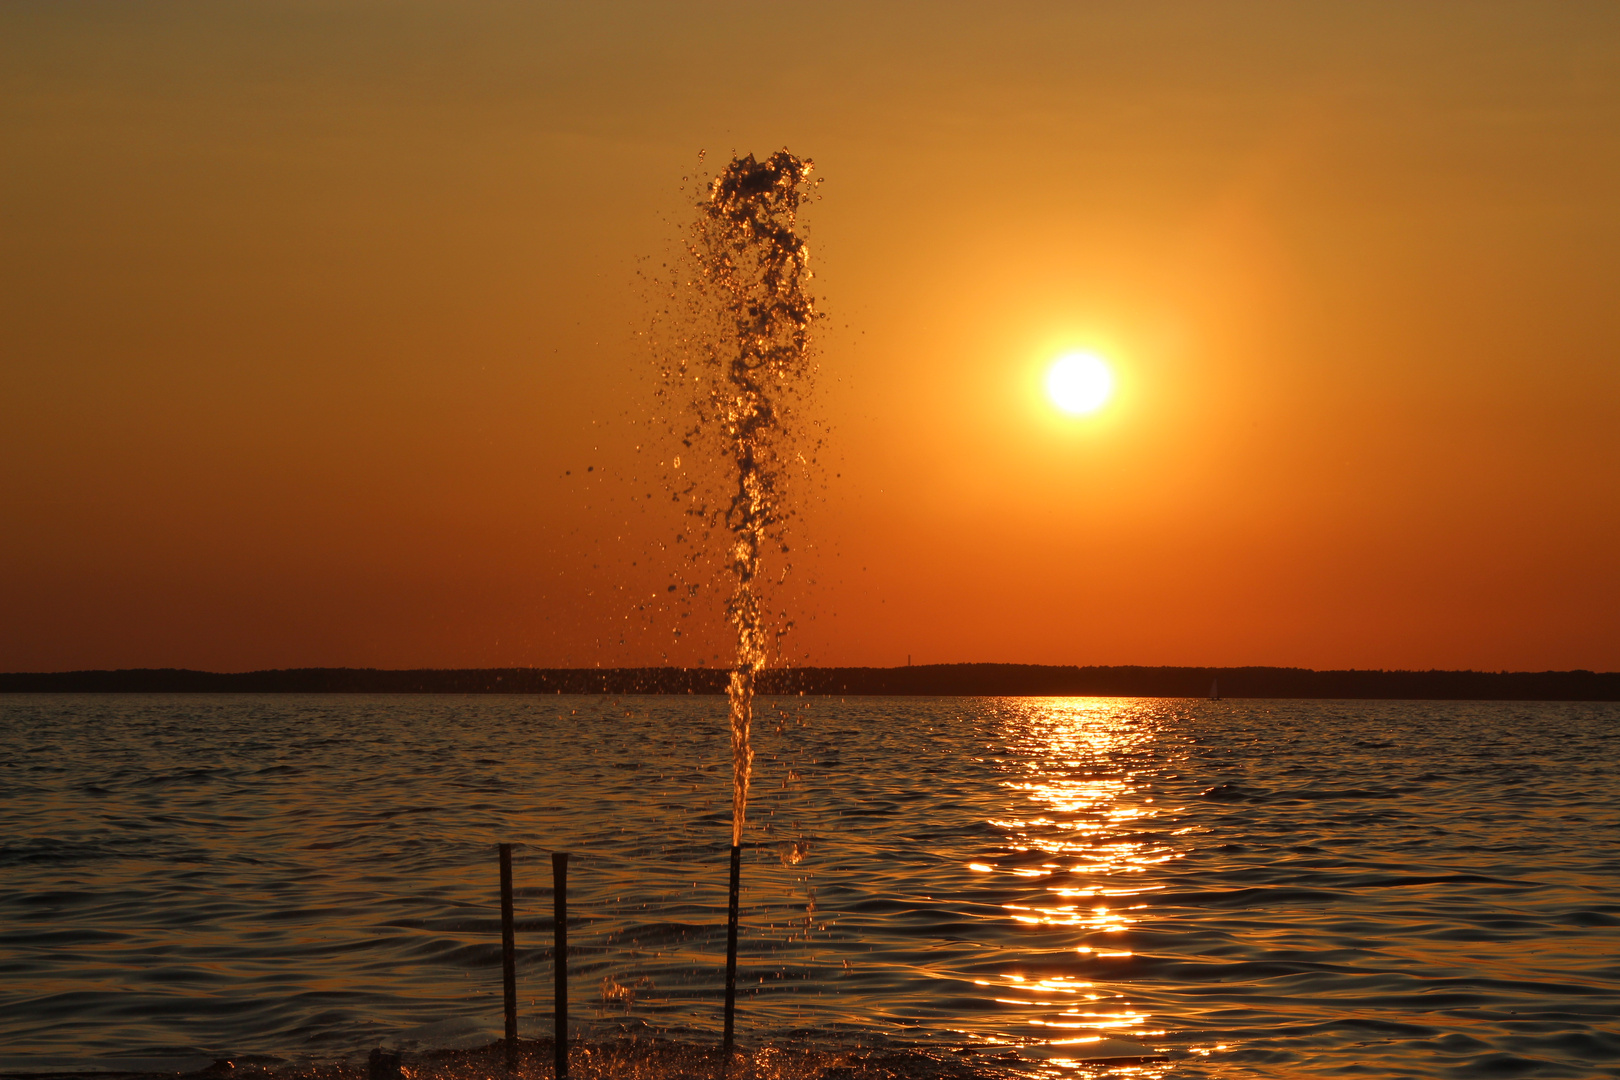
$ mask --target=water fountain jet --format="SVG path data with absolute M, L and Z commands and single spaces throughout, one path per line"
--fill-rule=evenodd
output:
M 728 683 L 733 791 L 723 1069 L 729 1067 L 733 1051 L 741 845 L 752 767 L 751 725 L 756 682 L 785 626 L 773 623 L 762 595 L 769 583 L 761 571 L 769 552 L 788 553 L 783 531 L 793 511 L 786 496 L 790 478 L 814 457 L 799 421 L 813 374 L 809 345 L 817 311 L 809 290 L 808 246 L 796 225 L 812 164 L 783 149 L 760 162 L 751 155 L 733 159 L 706 187 L 689 237 L 686 284 L 693 324 L 665 360 L 663 387 L 687 422 L 680 441 L 706 450 L 719 470 L 712 499 L 685 488 L 690 514 L 703 520 L 703 533 L 721 538 L 720 565 L 730 586 L 725 616 L 735 632 L 736 652 Z

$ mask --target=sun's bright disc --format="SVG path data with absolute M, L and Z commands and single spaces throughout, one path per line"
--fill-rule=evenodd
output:
M 1094 412 L 1108 400 L 1113 390 L 1112 374 L 1102 359 L 1094 354 L 1086 352 L 1076 352 L 1061 357 L 1049 369 L 1046 384 L 1049 395 L 1058 408 L 1070 414 L 1080 415 Z

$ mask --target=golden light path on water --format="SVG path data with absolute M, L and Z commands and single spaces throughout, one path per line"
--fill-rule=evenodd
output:
M 1007 866 L 976 862 L 967 867 L 975 873 L 1029 879 L 1029 884 L 1054 879 L 1040 900 L 1001 904 L 1006 921 L 1045 929 L 1074 928 L 1074 954 L 1105 958 L 1130 957 L 1131 949 L 1107 938 L 1125 933 L 1135 922 L 1133 898 L 1164 887 L 1141 880 L 1149 870 L 1185 854 L 1144 836 L 1141 826 L 1163 812 L 1126 762 L 1150 760 L 1155 724 L 1140 702 L 1121 699 L 1074 698 L 1002 702 L 1007 749 L 1014 755 L 1003 764 L 1012 773 L 1004 781 L 1014 813 L 988 821 L 1009 839 Z M 1120 1060 L 1153 1053 L 1155 1038 L 1167 1034 L 1116 991 L 1073 975 L 1008 973 L 997 983 L 981 979 L 975 983 L 995 989 L 997 1003 L 1015 1008 L 1036 1040 L 1020 1046 L 1020 1057 L 1044 1059 L 1038 1071 L 1055 1074 L 1106 1067 L 1110 1075 L 1161 1076 L 1169 1063 Z M 1120 1062 L 1102 1066 L 1099 1058 Z

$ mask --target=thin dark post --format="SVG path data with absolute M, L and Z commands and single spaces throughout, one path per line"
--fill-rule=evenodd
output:
M 566 1080 L 568 1059 L 567 980 L 566 893 L 567 853 L 553 853 L 554 897 L 554 968 L 555 972 L 554 1015 L 555 1080 Z
M 728 918 L 727 958 L 725 994 L 722 1077 L 729 1073 L 734 1047 L 734 1025 L 739 909 L 740 865 L 740 845 L 732 845 L 731 850 Z
M 505 1002 L 505 1056 L 508 1070 L 516 1070 L 518 1054 L 514 911 L 511 843 L 499 843 L 504 996 Z
M 401 1080 L 401 1056 L 397 1053 L 389 1053 L 378 1047 L 370 1052 L 368 1064 L 368 1080 Z

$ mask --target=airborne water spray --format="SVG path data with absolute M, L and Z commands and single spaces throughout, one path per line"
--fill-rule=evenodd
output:
M 682 445 L 711 466 L 707 480 L 691 479 L 673 490 L 705 541 L 693 557 L 719 571 L 727 589 L 726 618 L 736 637 L 728 687 L 732 780 L 732 823 L 724 1059 L 728 1066 L 732 1052 L 740 853 L 753 761 L 751 730 L 756 681 L 791 624 L 784 612 L 772 611 L 770 588 L 790 570 L 786 525 L 794 514 L 788 492 L 794 478 L 806 476 L 819 446 L 803 410 L 812 388 L 811 333 L 817 314 L 809 286 L 808 247 L 798 228 L 798 212 L 809 191 L 811 163 L 782 150 L 759 162 L 751 155 L 734 159 L 703 189 L 677 281 L 675 332 L 659 344 L 664 393 Z

